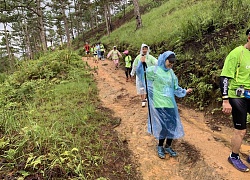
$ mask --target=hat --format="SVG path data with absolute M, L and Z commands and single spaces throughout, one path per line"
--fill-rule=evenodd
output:
M 250 36 L 250 30 L 249 28 L 246 32 L 246 35 L 249 36 Z
M 128 54 L 129 52 L 130 51 L 126 50 L 122 53 L 124 54 Z
M 176 58 L 174 54 L 170 54 L 167 58 L 171 64 L 172 61 L 172 63 L 175 62 L 176 62 Z

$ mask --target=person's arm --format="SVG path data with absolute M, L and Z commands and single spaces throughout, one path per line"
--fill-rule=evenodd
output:
M 123 56 L 121 54 L 118 50 L 118 54 L 121 58 Z
M 131 62 L 132 62 L 132 57 L 129 55 L 128 61 Z
M 225 61 L 224 64 L 220 77 L 220 87 L 223 101 L 222 104 L 222 111 L 227 114 L 231 113 L 232 109 L 232 108 L 229 102 L 228 89 L 229 91 L 229 80 L 235 78 L 235 76 L 237 69 L 238 59 L 240 56 L 241 55 L 236 53 L 238 52 L 234 50 L 230 52 Z M 238 58 L 236 57 L 239 56 Z
M 137 65 L 138 65 L 139 58 L 139 54 L 135 59 L 132 65 L 132 69 L 130 75 L 133 76 L 135 75 Z
M 171 70 L 172 76 L 174 83 L 174 92 L 175 96 L 179 97 L 180 98 L 184 97 L 188 94 L 192 92 L 192 89 L 191 88 L 185 89 L 179 86 L 178 81 L 178 79 L 174 73 L 173 70 Z
M 110 59 L 108 58 L 112 55 L 113 51 L 114 50 L 112 50 L 108 53 L 107 58 Z
M 230 78 L 229 77 L 221 76 L 220 77 L 220 87 L 223 101 L 224 100 L 228 100 L 229 96 L 228 98 L 228 92 L 229 80 Z
M 221 76 L 220 79 L 220 86 L 222 97 L 223 102 L 222 103 L 222 109 L 223 107 L 222 111 L 227 114 L 231 113 L 232 109 L 232 108 L 229 102 L 228 90 L 229 84 L 229 78 L 224 76 Z
M 136 69 L 136 73 L 140 80 L 141 81 L 143 81 L 143 78 L 142 78 L 144 74 L 143 63 L 140 61 L 139 61 L 137 66 Z

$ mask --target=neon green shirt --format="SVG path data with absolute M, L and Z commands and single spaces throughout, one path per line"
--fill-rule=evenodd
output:
M 103 44 L 100 44 L 100 51 L 104 51 L 105 49 Z
M 127 68 L 131 68 L 131 65 L 132 59 L 130 55 L 129 55 L 125 57 L 125 67 Z
M 239 46 L 230 52 L 228 56 L 226 58 L 221 74 L 221 76 L 224 76 L 230 78 L 229 81 L 229 85 L 228 96 L 231 98 L 239 98 L 236 94 L 235 92 L 237 88 L 238 88 L 242 85 L 246 89 L 250 90 L 250 51 L 243 46 Z M 239 67 L 239 68 L 236 67 L 240 66 Z

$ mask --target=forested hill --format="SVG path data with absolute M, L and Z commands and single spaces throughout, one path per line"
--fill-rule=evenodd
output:
M 169 0 L 162 4 L 153 8 L 148 12 L 142 15 L 142 27 L 136 31 L 136 20 L 134 18 L 114 31 L 109 35 L 103 36 L 100 40 L 109 48 L 114 45 L 118 46 L 119 50 L 129 49 L 134 57 L 138 51 L 142 43 L 148 44 L 151 49 L 151 53 L 157 57 L 162 51 L 171 50 L 177 54 L 178 61 L 174 68 L 179 78 L 180 84 L 184 87 L 190 87 L 194 88 L 194 94 L 185 100 L 189 104 L 195 105 L 199 110 L 208 109 L 214 113 L 221 104 L 220 94 L 218 84 L 218 80 L 224 60 L 227 54 L 234 48 L 245 43 L 246 41 L 245 31 L 250 27 L 249 14 L 250 6 L 247 0 L 241 0 L 237 1 L 233 0 L 211 0 L 207 1 L 201 0 Z M 99 39 L 91 38 L 92 41 L 99 41 Z

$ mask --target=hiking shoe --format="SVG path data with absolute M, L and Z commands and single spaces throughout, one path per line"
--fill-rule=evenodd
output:
M 144 101 L 142 101 L 142 107 L 145 107 L 146 106 L 146 102 Z
M 165 159 L 165 152 L 163 146 L 157 146 L 157 149 L 158 157 L 162 159 Z
M 250 162 L 250 154 L 246 160 L 249 164 Z
M 164 149 L 166 154 L 167 153 L 171 155 L 169 156 L 176 157 L 177 155 L 177 153 L 170 147 L 165 147 Z
M 238 158 L 230 157 L 229 155 L 228 159 L 229 163 L 231 163 L 234 167 L 240 171 L 244 172 L 248 172 L 249 170 L 249 168 L 242 162 L 240 158 Z

